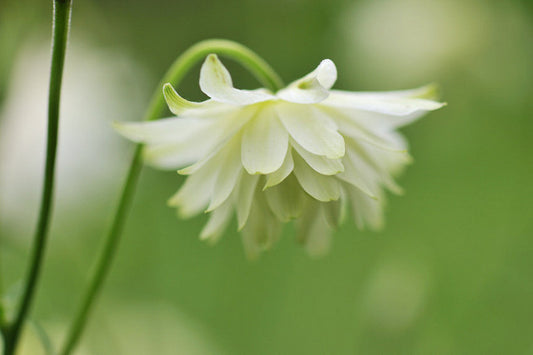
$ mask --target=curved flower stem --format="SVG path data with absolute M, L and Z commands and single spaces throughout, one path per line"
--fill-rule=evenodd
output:
M 277 91 L 283 87 L 283 83 L 280 78 L 265 61 L 249 49 L 237 43 L 226 40 L 207 40 L 195 44 L 178 57 L 164 76 L 153 96 L 144 118 L 146 121 L 158 119 L 163 113 L 166 106 L 162 92 L 162 85 L 168 82 L 177 87 L 188 71 L 199 61 L 208 55 L 213 53 L 228 57 L 240 63 L 247 69 L 264 85 L 273 91 Z M 60 355 L 68 355 L 73 351 L 81 335 L 87 321 L 89 313 L 108 273 L 118 247 L 120 237 L 129 207 L 131 203 L 142 166 L 142 145 L 138 145 L 135 150 L 119 203 L 110 229 L 102 251 L 100 255 L 84 296 L 65 341 Z
M 15 315 L 14 321 L 5 330 L 4 355 L 12 355 L 16 348 L 20 336 L 21 330 L 30 309 L 39 275 L 46 245 L 52 206 L 56 156 L 58 136 L 60 96 L 65 55 L 69 30 L 72 4 L 72 0 L 53 0 L 53 29 L 52 40 L 51 69 L 49 89 L 48 116 L 48 130 L 46 159 L 42 197 L 39 217 L 32 247 L 31 262 L 18 311 Z
M 199 42 L 192 46 L 179 56 L 169 69 L 158 87 L 162 88 L 165 83 L 170 82 L 177 86 L 181 81 L 187 72 L 198 62 L 210 54 L 217 54 L 231 58 L 238 62 L 253 74 L 260 83 L 274 92 L 278 91 L 284 86 L 283 82 L 276 72 L 260 57 L 248 48 L 233 41 L 218 39 L 212 39 Z M 151 100 L 149 113 L 158 113 L 155 115 L 148 114 L 145 118 L 147 120 L 157 119 L 159 113 L 163 112 L 166 105 L 164 98 L 160 90 L 156 90 Z

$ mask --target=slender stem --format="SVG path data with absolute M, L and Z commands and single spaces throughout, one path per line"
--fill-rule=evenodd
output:
M 31 262 L 18 311 L 15 316 L 13 323 L 8 326 L 5 333 L 4 355 L 12 355 L 16 348 L 22 328 L 31 306 L 40 272 L 46 245 L 52 206 L 57 145 L 58 137 L 59 115 L 61 88 L 64 62 L 69 30 L 72 4 L 72 0 L 53 0 L 53 28 L 51 58 L 51 69 L 49 89 L 48 116 L 48 132 L 46 158 L 41 206 L 31 253 Z
M 283 87 L 283 83 L 279 77 L 267 63 L 256 54 L 244 46 L 228 40 L 207 40 L 195 44 L 179 56 L 164 76 L 153 96 L 144 118 L 147 121 L 159 118 L 163 113 L 166 106 L 161 88 L 165 83 L 169 82 L 175 86 L 179 85 L 187 72 L 199 61 L 209 54 L 214 53 L 231 58 L 239 62 L 246 68 L 264 85 L 273 91 L 277 91 Z M 131 203 L 142 166 L 142 145 L 138 145 L 135 150 L 119 203 L 102 251 L 97 262 L 81 304 L 76 314 L 60 354 L 67 355 L 71 353 L 79 340 L 88 319 L 89 313 L 108 273 L 118 247 L 119 241 L 128 210 Z

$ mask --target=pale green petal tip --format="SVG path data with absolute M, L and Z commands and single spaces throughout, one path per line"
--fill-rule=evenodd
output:
M 405 189 L 395 183 L 391 184 L 387 184 L 386 186 L 388 189 L 390 191 L 396 195 L 400 196 L 404 196 L 405 194 Z
M 232 82 L 231 77 L 229 73 L 223 64 L 220 60 L 217 55 L 212 53 L 207 56 L 205 60 L 203 65 L 203 69 L 209 68 L 214 71 L 214 74 L 216 74 L 218 79 L 225 83 L 226 85 L 233 86 Z
M 437 100 L 440 96 L 440 88 L 438 84 L 434 83 L 431 83 L 424 86 L 423 86 L 416 90 L 416 94 L 413 95 L 413 99 L 414 98 L 433 100 Z
M 243 223 L 239 223 L 238 226 L 237 231 L 240 232 L 241 232 L 246 225 L 246 222 L 241 222 Z
M 180 175 L 190 175 L 194 170 L 194 166 L 192 165 L 185 168 L 176 171 Z
M 220 61 L 217 55 L 218 54 L 210 53 L 212 54 L 208 54 L 206 58 L 206 61 L 208 61 L 214 64 L 218 64 Z
M 204 230 L 199 234 L 199 239 L 204 242 L 211 246 L 214 246 L 220 239 L 223 233 L 223 230 L 206 231 Z
M 282 182 L 283 182 L 284 179 L 280 181 L 275 180 L 270 178 L 267 178 L 267 180 L 265 183 L 265 184 L 262 189 L 263 192 L 272 187 L 276 186 Z
M 368 191 L 363 191 L 368 197 L 376 201 L 380 201 L 379 197 L 373 194 Z
M 176 195 L 174 195 L 166 201 L 167 206 L 170 207 L 178 207 L 179 205 L 179 200 Z
M 127 123 L 119 121 L 112 121 L 111 123 L 111 127 L 120 134 L 123 135 L 127 134 L 126 133 L 125 130 L 127 130 Z
M 411 97 L 418 99 L 423 99 L 435 101 L 439 104 L 435 106 L 435 110 L 443 107 L 448 104 L 445 102 L 437 102 L 441 96 L 441 91 L 440 86 L 436 83 L 431 83 L 417 89 L 415 94 Z
M 163 85 L 163 94 L 169 108 L 172 112 L 177 115 L 181 114 L 184 110 L 196 108 L 199 106 L 199 103 L 189 101 L 180 96 L 169 82 Z
M 130 122 L 112 121 L 111 125 L 114 130 L 124 137 L 132 141 L 137 142 L 142 142 L 144 138 L 142 133 L 139 128 L 142 123 L 136 122 Z

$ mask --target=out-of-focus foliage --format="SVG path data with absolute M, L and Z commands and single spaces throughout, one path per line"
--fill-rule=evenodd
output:
M 212 37 L 227 38 L 244 43 L 262 55 L 288 82 L 311 70 L 321 59 L 331 58 L 338 64 L 339 88 L 354 90 L 393 90 L 437 81 L 448 106 L 405 129 L 415 161 L 400 180 L 407 195 L 389 198 L 386 229 L 381 233 L 359 232 L 350 221 L 337 232 L 330 255 L 318 260 L 310 259 L 294 241 L 292 228 L 287 229 L 281 243 L 255 263 L 246 262 L 237 232 L 228 233 L 215 248 L 196 240 L 205 218 L 182 221 L 164 203 L 182 181 L 177 174 L 145 169 L 115 265 L 81 346 L 84 353 L 111 354 L 177 353 L 171 349 L 189 349 L 183 353 L 287 354 L 475 354 L 530 353 L 533 349 L 532 331 L 533 267 L 533 106 L 533 13 L 528 1 L 436 0 L 319 0 L 139 1 L 100 0 L 74 3 L 73 28 L 67 60 L 60 145 L 57 202 L 50 244 L 34 315 L 57 343 L 74 309 L 114 207 L 132 148 L 110 130 L 111 121 L 140 119 L 153 87 L 173 59 L 195 41 Z M 38 203 L 43 154 L 51 4 L 34 0 L 4 0 L 0 5 L 0 254 L 3 290 L 7 290 L 22 277 Z M 238 87 L 254 88 L 259 85 L 241 67 L 228 64 Z M 192 72 L 180 91 L 190 99 L 201 99 L 196 72 Z

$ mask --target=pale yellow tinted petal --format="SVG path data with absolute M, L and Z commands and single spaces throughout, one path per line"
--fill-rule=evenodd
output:
M 254 195 L 259 179 L 259 175 L 250 175 L 243 171 L 240 179 L 239 188 L 236 199 L 236 206 L 238 225 L 238 229 L 241 230 L 245 225 L 248 219 Z
M 349 149 L 344 159 L 345 171 L 335 176 L 340 179 L 347 182 L 361 190 L 365 194 L 374 199 L 378 199 L 379 189 L 377 185 L 377 175 L 373 169 L 355 154 L 351 151 Z
M 205 164 L 212 159 L 219 159 L 221 158 L 216 156 L 221 152 L 228 142 L 229 140 L 233 139 L 235 134 L 253 117 L 257 110 L 257 108 L 251 107 L 250 107 L 237 110 L 231 115 L 224 118 L 217 122 L 214 126 L 210 128 L 210 134 L 203 136 L 196 136 L 194 144 L 208 144 L 211 146 L 210 153 L 203 158 L 192 165 L 178 171 L 179 174 L 186 175 L 192 174 L 199 169 Z
M 210 104 L 207 102 L 202 103 L 192 102 L 187 100 L 181 97 L 175 90 L 170 83 L 166 83 L 163 87 L 163 94 L 169 108 L 171 112 L 176 115 L 180 115 L 186 111 L 200 108 Z
M 190 217 L 204 211 L 210 200 L 218 172 L 220 168 L 220 164 L 216 161 L 212 161 L 211 163 L 205 165 L 193 175 L 188 177 L 183 185 L 176 194 L 171 197 L 168 202 L 169 206 L 178 207 L 179 214 L 184 218 Z
M 321 103 L 330 106 L 356 109 L 375 112 L 395 116 L 406 116 L 420 111 L 425 112 L 438 109 L 446 104 L 428 99 L 434 91 L 434 86 L 427 86 L 422 88 L 411 90 L 384 92 L 354 92 L 331 90 L 328 98 Z
M 267 106 L 259 111 L 257 115 L 250 121 L 244 129 L 241 152 L 242 160 L 242 164 L 249 174 L 269 174 L 279 169 L 282 165 L 287 153 L 288 145 L 288 133 L 275 114 L 272 107 Z
M 275 107 L 283 124 L 293 139 L 305 149 L 313 154 L 326 156 L 327 158 L 334 159 L 342 157 L 345 152 L 344 139 L 337 131 L 335 123 L 324 113 L 316 109 L 305 105 L 289 104 L 280 104 Z
M 288 149 L 284 160 L 282 165 L 279 169 L 272 173 L 267 176 L 267 180 L 263 189 L 264 190 L 272 186 L 274 186 L 282 182 L 293 170 L 294 166 L 294 162 L 292 156 L 291 149 Z
M 330 249 L 333 230 L 328 224 L 321 207 L 318 204 L 313 206 L 309 206 L 304 214 L 297 222 L 297 240 L 304 245 L 304 247 L 310 256 L 319 257 L 327 253 Z
M 324 214 L 325 218 L 327 222 L 330 227 L 334 228 L 338 227 L 341 222 L 343 221 L 346 210 L 346 204 L 343 197 L 336 201 L 332 201 L 325 203 L 321 204 Z
M 210 213 L 210 217 L 207 223 L 202 230 L 200 234 L 200 239 L 210 241 L 208 242 L 214 243 L 218 241 L 227 227 L 231 220 L 233 209 L 231 203 L 228 201 Z
M 311 167 L 316 171 L 321 174 L 326 175 L 334 175 L 343 171 L 344 171 L 344 167 L 340 159 L 330 159 L 323 156 L 316 155 L 309 152 L 302 147 L 297 143 L 293 141 L 291 144 L 297 152 L 307 163 Z
M 296 179 L 293 175 L 291 175 L 281 183 L 268 189 L 264 192 L 268 205 L 275 216 L 282 222 L 287 222 L 300 216 L 302 212 L 306 195 L 299 185 Z
M 219 207 L 223 203 L 225 202 L 232 192 L 237 184 L 242 170 L 240 155 L 240 136 L 236 136 L 224 147 L 224 151 L 221 155 L 221 167 L 217 175 L 213 190 L 211 201 L 206 211 L 209 212 Z
M 340 188 L 337 180 L 333 177 L 326 176 L 319 174 L 310 168 L 298 155 L 294 155 L 294 173 L 298 181 L 304 190 L 311 196 L 319 201 L 326 202 L 336 200 L 340 197 Z
M 256 259 L 262 251 L 269 249 L 278 238 L 281 232 L 281 225 L 272 214 L 269 210 L 261 194 L 258 194 L 258 198 L 255 199 L 251 209 L 248 221 L 242 231 L 241 235 L 246 255 L 249 259 Z
M 363 229 L 367 227 L 373 230 L 378 230 L 382 229 L 384 225 L 383 208 L 383 198 L 376 200 L 369 197 L 358 189 L 349 185 L 344 185 L 350 203 L 354 219 L 359 229 Z

